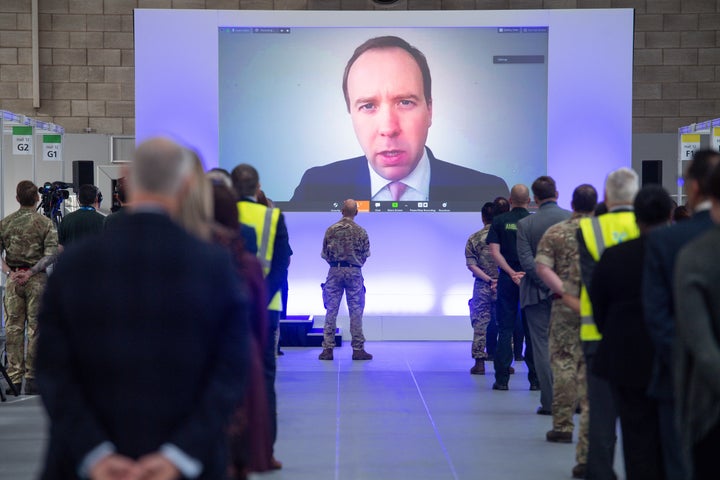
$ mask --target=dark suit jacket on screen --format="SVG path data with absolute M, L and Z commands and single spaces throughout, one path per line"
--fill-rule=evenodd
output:
M 290 201 L 342 201 L 348 198 L 363 200 L 371 200 L 371 187 L 368 163 L 366 156 L 362 156 L 308 169 L 304 174 Z M 509 191 L 504 180 L 499 177 L 436 159 L 431 150 L 426 147 L 430 163 L 431 177 L 430 182 L 429 201 L 466 201 L 481 202 L 490 201 L 499 196 L 508 197 Z
M 104 442 L 112 442 L 120 454 L 135 458 L 157 450 L 167 442 L 203 464 L 202 479 L 223 478 L 227 455 L 224 424 L 244 391 L 248 349 L 247 296 L 226 251 L 193 238 L 162 213 L 138 213 L 121 216 L 101 235 L 65 250 L 48 282 L 39 319 L 37 362 L 38 385 L 51 421 L 49 445 L 42 479 L 77 479 L 78 466 L 90 451 Z

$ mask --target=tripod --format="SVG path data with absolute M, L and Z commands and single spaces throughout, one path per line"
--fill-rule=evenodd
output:
M 0 372 L 4 378 L 8 385 L 11 391 L 16 397 L 19 396 L 19 392 L 15 387 L 8 374 L 6 369 L 2 362 L 0 362 Z M 0 387 L 0 401 L 5 402 L 6 400 L 5 392 Z M 3 354 L 6 359 L 6 353 L 4 350 Z
M 4 366 L 0 363 L 0 372 L 8 384 L 11 391 L 15 396 L 19 396 L 19 392 L 16 389 L 13 383 L 9 377 L 7 372 Z M 4 390 L 0 389 L 0 401 L 4 402 L 7 401 Z

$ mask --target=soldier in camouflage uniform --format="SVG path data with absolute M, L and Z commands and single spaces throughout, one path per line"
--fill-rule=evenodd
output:
M 489 323 L 496 321 L 495 316 L 497 297 L 497 288 L 498 268 L 490 252 L 489 245 L 486 244 L 486 238 L 492 222 L 494 203 L 488 202 L 482 208 L 481 212 L 484 228 L 470 236 L 465 247 L 466 266 L 472 273 L 474 278 L 473 295 L 469 301 L 470 317 L 471 325 L 474 331 L 471 353 L 472 357 L 475 361 L 475 365 L 469 370 L 471 374 L 481 375 L 485 373 L 484 361 L 488 358 L 485 350 L 487 331 Z
M 580 185 L 573 193 L 573 214 L 571 218 L 549 228 L 539 242 L 536 257 L 537 273 L 554 293 L 549 331 L 549 344 L 550 360 L 553 377 L 553 398 L 552 405 L 553 427 L 546 435 L 547 442 L 572 443 L 573 415 L 579 402 L 581 411 L 576 458 L 577 463 L 572 472 L 574 478 L 585 478 L 588 449 L 588 435 L 589 413 L 587 397 L 586 368 L 580 338 L 580 328 L 579 299 L 581 282 L 577 232 L 580 219 L 591 215 L 597 200 L 597 193 L 591 185 Z
M 37 212 L 35 208 L 39 200 L 38 188 L 31 181 L 22 181 L 17 185 L 16 196 L 21 208 L 0 221 L 0 253 L 4 254 L 2 270 L 7 276 L 4 303 L 6 315 L 6 344 L 8 363 L 8 375 L 19 392 L 24 377 L 26 381 L 25 394 L 37 394 L 34 379 L 34 362 L 37 328 L 37 318 L 40 302 L 47 278 L 45 269 L 55 257 L 58 245 L 57 233 L 51 220 Z M 26 329 L 28 347 L 26 352 Z
M 370 253 L 369 239 L 366 231 L 353 221 L 358 212 L 357 202 L 349 198 L 342 204 L 342 219 L 328 228 L 325 234 L 321 256 L 329 263 L 330 267 L 326 281 L 323 285 L 323 302 L 327 310 L 324 328 L 323 352 L 319 356 L 319 360 L 332 360 L 335 343 L 336 319 L 343 292 L 346 292 L 346 299 L 350 316 L 351 343 L 353 350 L 352 360 L 370 360 L 373 356 L 364 350 L 364 338 L 362 330 L 362 318 L 365 302 L 365 290 L 361 269 Z

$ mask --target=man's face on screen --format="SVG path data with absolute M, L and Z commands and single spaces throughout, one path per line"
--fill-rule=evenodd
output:
M 415 169 L 423 154 L 429 128 L 432 122 L 432 106 L 425 100 L 421 71 L 412 56 L 402 48 L 371 49 L 359 56 L 349 70 L 347 84 L 350 112 L 355 132 L 361 147 L 373 168 L 381 176 L 389 180 L 396 181 L 405 177 Z

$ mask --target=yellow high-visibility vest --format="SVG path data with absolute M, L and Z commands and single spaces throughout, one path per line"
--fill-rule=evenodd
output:
M 274 246 L 280 214 L 280 210 L 276 208 L 269 208 L 261 204 L 247 201 L 241 201 L 237 203 L 239 218 L 241 222 L 254 228 L 257 240 L 257 256 L 261 263 L 263 268 L 263 273 L 266 278 L 270 270 L 274 251 Z M 273 296 L 268 306 L 268 310 L 278 311 L 282 311 L 281 292 L 279 289 Z
M 633 211 L 621 211 L 619 212 L 612 212 L 596 217 L 584 218 L 580 220 L 579 227 L 583 234 L 583 238 L 588 251 L 597 263 L 605 249 L 626 241 L 638 238 L 640 234 Z M 600 341 L 603 337 L 598 330 L 593 318 L 592 306 L 586 286 L 582 283 L 580 295 L 580 308 L 581 322 L 580 337 L 582 341 Z

